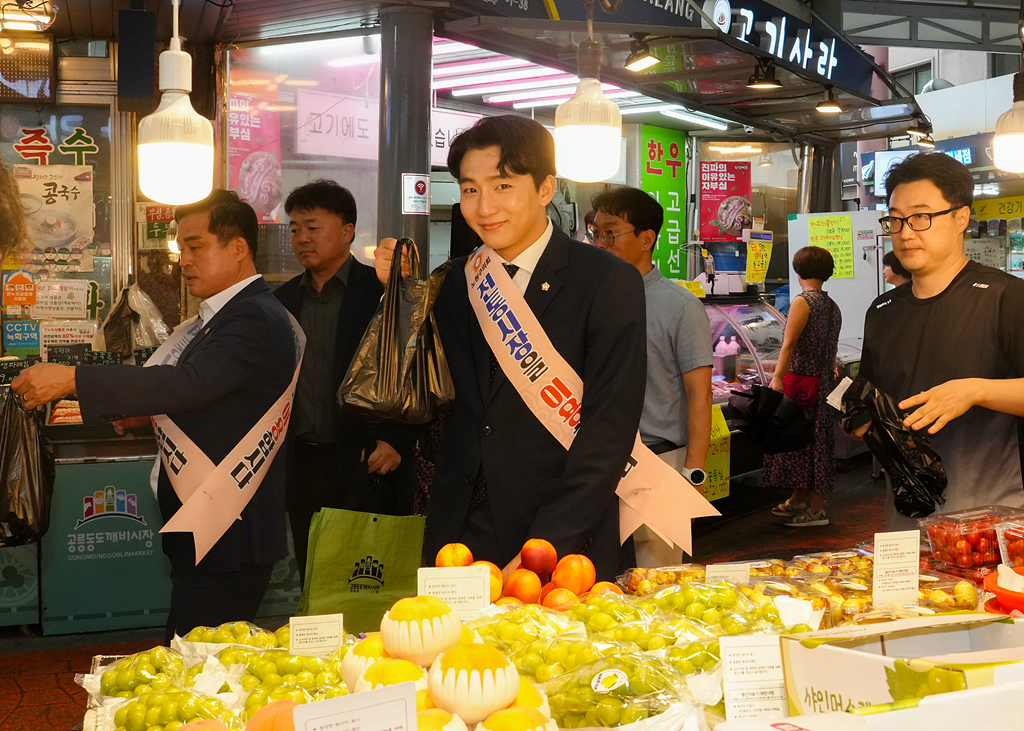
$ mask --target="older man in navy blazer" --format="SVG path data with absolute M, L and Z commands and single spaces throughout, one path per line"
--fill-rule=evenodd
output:
M 44 363 L 25 370 L 11 386 L 30 408 L 69 394 L 78 393 L 84 422 L 114 421 L 128 417 L 166 414 L 215 465 L 219 464 L 287 390 L 297 364 L 296 339 L 288 315 L 254 267 L 258 225 L 254 210 L 231 192 L 216 190 L 206 200 L 176 209 L 182 271 L 191 295 L 203 298 L 199 314 L 201 323 L 185 346 L 176 364 L 141 368 L 133 366 L 64 366 Z M 163 533 L 163 547 L 171 562 L 172 594 L 166 639 L 201 625 L 214 625 L 233 620 L 253 620 L 268 585 L 273 564 L 286 555 L 284 458 L 274 459 L 263 481 L 241 514 L 197 565 L 192 533 Z M 182 506 L 162 464 L 158 481 L 158 499 L 165 524 Z

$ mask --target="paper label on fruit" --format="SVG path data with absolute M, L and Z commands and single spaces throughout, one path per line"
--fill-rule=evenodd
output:
M 482 609 L 490 604 L 491 573 L 489 567 L 481 565 L 460 567 L 423 567 L 418 569 L 417 574 L 418 594 L 433 596 L 443 601 L 455 610 L 463 620 L 479 616 Z
M 181 532 L 193 534 L 196 566 L 240 516 L 266 476 L 286 437 L 291 414 L 294 394 L 301 367 L 306 338 L 298 322 L 289 314 L 298 358 L 291 382 L 279 398 L 217 466 L 165 413 L 152 417 L 161 461 L 173 488 L 182 505 L 160 530 L 161 533 Z M 197 320 L 191 319 L 181 324 L 147 361 L 146 366 L 176 364 L 192 339 L 199 336 Z
M 787 703 L 780 642 L 777 636 L 746 635 L 742 636 L 724 636 L 719 639 L 724 670 L 724 691 L 726 707 L 726 716 L 729 721 L 748 718 L 768 719 L 785 717 L 787 713 Z
M 498 364 L 531 412 L 565 449 L 570 450 L 580 425 L 584 382 L 553 346 L 536 316 L 501 264 L 502 260 L 488 246 L 481 246 L 467 262 L 465 270 L 469 298 L 485 339 Z M 670 540 L 688 554 L 692 554 L 691 518 L 721 515 L 690 482 L 646 448 L 637 432 L 633 448 L 616 491 L 620 499 L 620 541 L 625 542 L 639 526 L 646 523 L 660 536 Z
M 751 565 L 748 563 L 724 563 L 722 564 L 711 564 L 706 567 L 706 582 L 710 583 L 727 582 L 742 585 L 749 585 L 750 579 Z
M 312 703 L 298 705 L 293 709 L 294 731 L 334 731 L 347 729 L 353 731 L 417 731 L 415 683 L 406 682 L 373 690 Z
M 344 638 L 344 630 L 343 613 L 306 616 L 294 616 L 290 618 L 289 623 L 290 651 L 294 654 L 305 654 L 321 656 L 328 656 L 340 647 Z
M 917 605 L 919 589 L 920 534 L 918 530 L 875 533 L 872 594 L 874 607 L 883 609 L 891 605 Z
M 592 678 L 591 685 L 594 692 L 610 692 L 627 684 L 629 679 L 624 671 L 616 669 L 607 669 L 598 673 Z

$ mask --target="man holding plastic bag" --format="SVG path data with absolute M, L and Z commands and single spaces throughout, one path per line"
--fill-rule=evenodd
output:
M 500 258 L 511 280 L 504 283 L 521 294 L 559 355 L 582 377 L 586 392 L 582 413 L 568 409 L 565 416 L 577 431 L 567 449 L 532 412 L 494 358 L 467 292 L 466 259 L 455 260 L 440 290 L 433 310 L 456 392 L 436 457 L 436 474 L 431 487 L 424 554 L 431 557 L 445 542 L 464 542 L 476 556 L 504 566 L 513 562 L 526 539 L 536 537 L 551 540 L 559 554 L 584 553 L 595 563 L 598 578 L 610 579 L 633 562 L 632 540 L 620 547 L 617 487 L 634 444 L 643 403 L 646 372 L 645 305 L 642 279 L 634 267 L 599 249 L 572 240 L 550 223 L 545 210 L 555 191 L 554 143 L 542 125 L 523 117 L 502 116 L 483 119 L 454 140 L 447 164 L 461 186 L 461 210 L 469 225 Z M 396 241 L 388 238 L 377 247 L 376 268 L 382 282 L 388 279 Z M 534 354 L 527 363 L 540 376 L 548 367 Z M 503 309 L 491 312 L 497 323 Z
M 275 458 L 285 438 L 304 340 L 301 330 L 274 296 L 254 266 L 258 224 L 252 208 L 230 192 L 216 189 L 206 200 L 176 209 L 182 270 L 191 295 L 204 298 L 198 317 L 184 321 L 150 359 L 146 367 L 37 365 L 23 371 L 12 384 L 13 391 L 30 408 L 77 391 L 85 423 L 153 415 L 161 458 L 156 489 L 163 519 L 163 547 L 171 562 L 172 594 L 166 639 L 199 626 L 238 620 L 252 621 L 269 583 L 272 565 L 286 554 L 284 460 Z

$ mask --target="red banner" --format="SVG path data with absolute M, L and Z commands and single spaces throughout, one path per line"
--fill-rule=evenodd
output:
M 237 93 L 231 92 L 228 101 L 229 187 L 254 208 L 260 223 L 273 223 L 279 220 L 279 207 L 283 200 L 281 181 L 280 146 L 280 118 L 277 99 L 264 97 L 249 93 Z
M 751 227 L 752 219 L 751 196 L 751 165 L 750 161 L 730 162 L 701 161 L 700 168 L 700 240 L 708 242 L 741 241 L 742 229 Z

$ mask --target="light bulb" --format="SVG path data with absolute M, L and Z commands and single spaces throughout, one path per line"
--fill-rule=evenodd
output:
M 557 108 L 555 116 L 555 130 L 554 134 L 557 172 L 563 177 L 580 182 L 597 182 L 613 176 L 619 168 L 621 129 L 621 114 L 617 105 L 605 97 L 598 79 L 601 55 L 601 45 L 591 40 L 580 43 L 579 56 L 579 75 L 581 79 L 573 96 Z
M 1018 173 L 1024 172 L 1024 101 L 1016 100 L 1010 109 L 1002 114 L 997 120 L 993 145 L 993 156 L 996 167 L 1004 171 Z M 1018 81 L 1015 76 L 1015 89 Z

